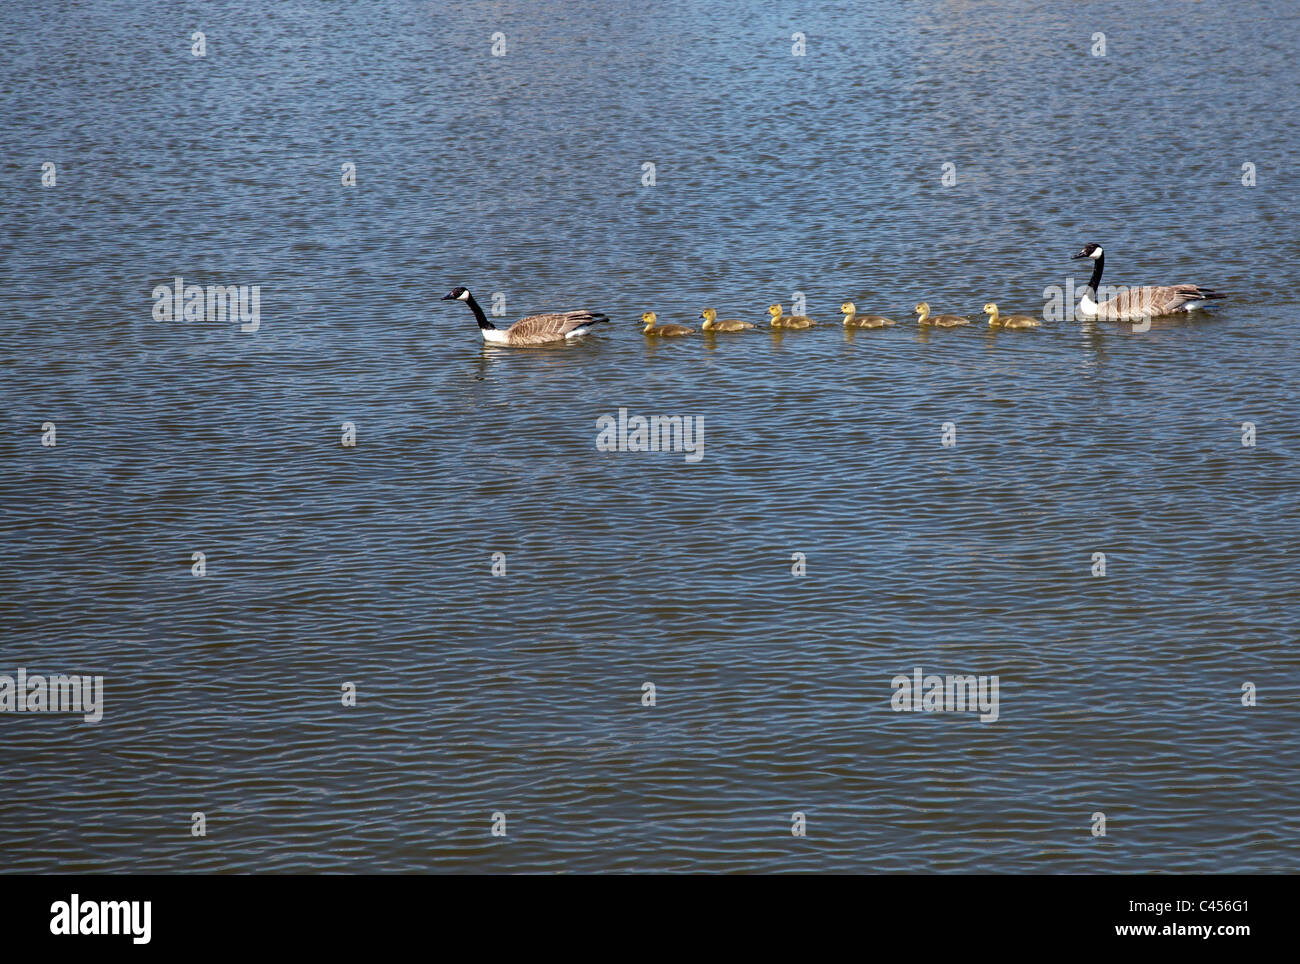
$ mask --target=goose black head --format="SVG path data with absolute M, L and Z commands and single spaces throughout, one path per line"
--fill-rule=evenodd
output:
M 1087 243 L 1081 250 L 1071 257 L 1072 260 L 1087 258 L 1095 260 L 1103 255 L 1102 245 L 1095 243 Z
M 440 300 L 455 300 L 468 301 L 470 294 L 469 290 L 465 287 L 457 286 L 451 290 L 448 294 L 444 295 Z

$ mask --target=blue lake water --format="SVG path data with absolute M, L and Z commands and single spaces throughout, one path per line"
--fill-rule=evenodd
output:
M 104 718 L 0 713 L 0 866 L 9 871 L 703 871 L 1300 872 L 1297 377 L 1300 373 L 1295 90 L 1300 89 L 1300 20 L 1292 3 L 873 3 L 436 3 L 0 6 L 0 672 L 102 674 Z M 1071 320 L 991 334 L 980 307 L 1040 314 L 1045 290 L 1088 275 L 1070 256 L 1089 240 L 1106 245 L 1108 283 L 1200 283 L 1230 294 L 1213 309 L 1147 331 Z M 503 324 L 536 311 L 593 308 L 613 322 L 559 349 L 486 349 L 465 306 L 437 300 L 456 284 L 505 302 Z M 891 679 L 914 672 L 998 676 L 1000 714 L 894 712 Z M 704 455 L 597 451 L 597 419 L 617 412 L 702 419 Z M 260 324 L 154 319 L 154 287 L 188 283 L 260 287 Z M 697 327 L 702 306 L 757 323 L 801 295 L 817 329 L 650 341 L 639 332 L 641 311 Z M 919 300 L 978 320 L 971 328 L 922 332 L 911 311 Z M 843 300 L 899 323 L 850 335 L 837 322 Z

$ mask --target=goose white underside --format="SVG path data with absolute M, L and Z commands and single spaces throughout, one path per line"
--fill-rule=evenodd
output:
M 1080 300 L 1078 312 L 1084 318 L 1096 318 L 1098 314 L 1098 306 L 1089 296 L 1085 295 Z M 1209 304 L 1208 300 L 1203 299 L 1186 303 L 1168 313 L 1173 314 L 1201 309 Z M 1118 320 L 1140 320 L 1138 319 L 1114 319 Z
M 493 344 L 506 345 L 510 344 L 507 330 L 499 329 L 480 329 L 484 341 Z M 581 335 L 587 334 L 592 326 L 584 325 L 569 332 L 564 336 L 566 340 Z

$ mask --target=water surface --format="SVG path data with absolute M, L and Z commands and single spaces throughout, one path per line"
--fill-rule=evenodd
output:
M 87 3 L 60 10 L 0 6 L 0 391 L 1 397 L 0 672 L 96 673 L 106 678 L 105 720 L 2 714 L 0 864 L 8 871 L 700 871 L 1295 872 L 1300 869 L 1297 616 L 1297 133 L 1300 25 L 1291 3 L 822 3 L 816 4 L 393 3 L 380 5 Z M 919 334 L 909 311 L 922 298 L 941 311 L 1041 311 L 1044 288 L 1087 275 L 1067 257 L 1091 239 L 1106 244 L 1109 283 L 1201 282 L 1232 294 L 1217 310 L 1144 333 L 1071 321 L 993 336 L 984 327 Z M 901 324 L 849 337 L 838 327 L 647 344 L 635 322 L 643 310 L 693 325 L 702 305 L 754 321 L 798 291 L 825 322 L 846 298 Z M 455 284 L 506 297 L 508 320 L 536 311 L 590 306 L 615 319 L 606 331 L 558 350 L 485 350 L 465 307 L 436 300 Z M 1001 718 L 892 712 L 890 678 L 914 669 L 999 676 Z M 261 327 L 153 320 L 151 290 L 178 275 L 195 284 L 261 285 Z M 619 410 L 704 419 L 705 456 L 596 452 L 596 419 Z M 791 837 L 792 812 L 807 814 L 807 838 Z M 493 812 L 506 813 L 508 836 L 489 835 Z M 358 706 L 341 706 L 342 683 L 357 684 Z

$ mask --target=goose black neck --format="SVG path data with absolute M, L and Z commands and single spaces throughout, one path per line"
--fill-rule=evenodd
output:
M 467 293 L 466 302 L 474 314 L 480 329 L 487 330 L 494 330 L 495 326 L 489 321 L 481 307 L 477 302 L 472 294 Z
M 1095 259 L 1094 268 L 1089 283 L 1093 298 L 1099 297 L 1100 284 L 1104 266 L 1104 252 Z

